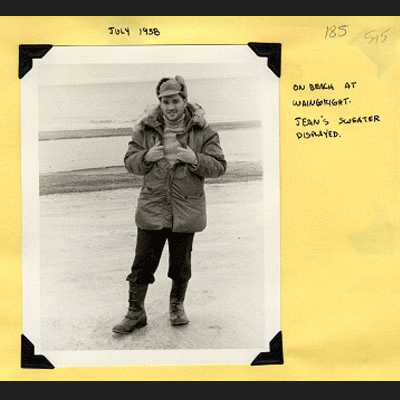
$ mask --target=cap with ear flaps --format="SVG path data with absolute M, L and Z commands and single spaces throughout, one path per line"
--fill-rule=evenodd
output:
M 177 94 L 181 94 L 184 99 L 188 98 L 187 97 L 187 92 L 186 85 L 184 79 L 180 76 L 175 76 L 175 79 L 171 78 L 165 78 L 161 79 L 157 86 L 157 97 L 159 98 L 163 97 Z

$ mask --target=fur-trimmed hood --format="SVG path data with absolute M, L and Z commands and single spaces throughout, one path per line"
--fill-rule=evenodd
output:
M 158 130 L 163 128 L 164 122 L 160 105 L 158 104 L 154 104 L 147 107 L 145 111 L 136 121 L 134 128 L 134 130 L 140 129 L 146 125 Z M 192 127 L 196 125 L 202 129 L 206 128 L 208 124 L 205 115 L 205 111 L 199 104 L 195 103 L 189 103 L 189 101 L 185 109 L 185 124 L 187 129 Z

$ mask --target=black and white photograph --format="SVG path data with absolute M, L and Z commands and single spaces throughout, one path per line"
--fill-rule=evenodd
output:
M 34 59 L 32 68 L 21 80 L 21 143 L 23 266 L 23 332 L 35 346 L 35 352 L 43 355 L 55 366 L 98 366 L 208 364 L 250 364 L 260 352 L 268 352 L 270 342 L 281 329 L 280 314 L 279 103 L 279 79 L 268 67 L 266 58 L 257 56 L 247 45 L 158 46 L 53 46 L 42 58 Z

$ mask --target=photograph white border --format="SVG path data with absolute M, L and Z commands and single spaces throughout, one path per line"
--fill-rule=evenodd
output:
M 21 80 L 21 171 L 22 193 L 22 266 L 23 288 L 23 333 L 35 346 L 35 354 L 43 354 L 54 366 L 115 366 L 138 365 L 188 365 L 211 364 L 216 365 L 239 364 L 250 364 L 259 353 L 269 351 L 269 341 L 281 330 L 280 240 L 279 125 L 279 79 L 267 66 L 267 58 L 259 57 L 246 45 L 202 45 L 188 46 L 182 51 L 183 45 L 165 45 L 163 46 L 54 46 L 42 59 L 33 59 L 33 67 Z M 40 306 L 40 257 L 39 243 L 40 231 L 39 198 L 38 113 L 38 64 L 85 64 L 108 63 L 136 63 L 139 59 L 141 63 L 235 63 L 252 62 L 260 71 L 260 87 L 266 88 L 261 98 L 263 135 L 263 173 L 269 177 L 268 188 L 264 179 L 264 198 L 266 202 L 264 209 L 265 233 L 265 271 L 266 333 L 265 348 L 225 350 L 135 350 L 67 351 L 44 351 L 41 347 Z

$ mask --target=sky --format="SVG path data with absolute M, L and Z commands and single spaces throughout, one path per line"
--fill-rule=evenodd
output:
M 254 68 L 254 64 L 244 62 L 242 63 L 230 63 L 225 63 L 136 63 L 122 64 L 118 63 L 82 64 L 42 64 L 39 68 L 39 87 L 55 85 L 127 82 L 154 81 L 157 82 L 163 77 L 180 75 L 187 79 L 221 78 L 255 76 L 257 73 Z

